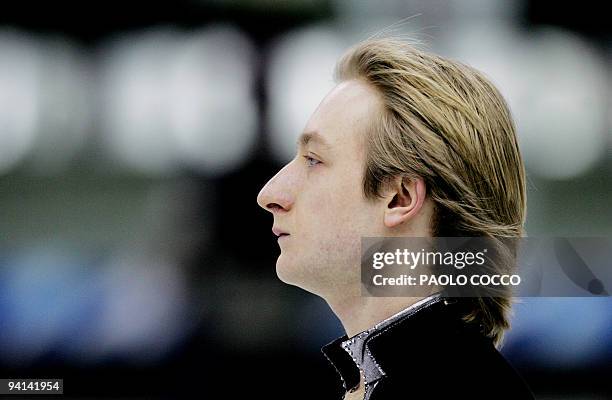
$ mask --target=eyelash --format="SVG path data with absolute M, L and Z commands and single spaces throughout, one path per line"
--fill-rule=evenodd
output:
M 306 161 L 307 165 L 310 167 L 314 167 L 316 165 L 321 163 L 320 161 L 316 159 L 309 156 L 303 156 Z M 311 160 L 317 162 L 314 164 L 310 164 L 310 162 Z

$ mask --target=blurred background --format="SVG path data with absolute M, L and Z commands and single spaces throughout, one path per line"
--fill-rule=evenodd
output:
M 333 85 L 331 73 L 336 60 L 345 48 L 381 30 L 424 42 L 429 50 L 467 62 L 487 73 L 505 95 L 514 114 L 529 176 L 528 234 L 532 236 L 612 236 L 612 28 L 603 3 L 593 0 L 570 2 L 483 0 L 398 0 L 381 2 L 340 0 L 179 0 L 172 2 L 25 2 L 5 2 L 0 18 L 0 378 L 64 378 L 64 398 L 212 398 L 212 388 L 225 388 L 231 397 L 264 393 L 267 398 L 300 397 L 340 399 L 341 393 L 335 373 L 320 352 L 320 347 L 343 333 L 341 325 L 322 300 L 276 279 L 275 262 L 279 250 L 271 230 L 272 218 L 254 202 L 259 189 L 292 156 L 295 140 L 315 106 Z M 526 298 L 516 305 L 513 326 L 502 349 L 541 399 L 612 399 L 612 300 L 608 298 Z

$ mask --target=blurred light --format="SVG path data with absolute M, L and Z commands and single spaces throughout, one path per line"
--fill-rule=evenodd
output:
M 612 317 L 609 311 L 612 305 L 610 298 L 577 298 L 523 298 L 515 305 L 511 331 L 506 336 L 503 350 L 514 362 L 532 366 L 538 365 L 553 368 L 579 368 L 587 366 L 609 357 L 612 326 Z
M 612 41 L 610 41 L 608 45 L 606 61 L 606 65 L 608 66 L 608 71 L 607 100 L 607 107 L 606 114 L 608 118 L 607 119 L 608 143 L 608 148 L 610 151 L 608 153 L 608 158 L 612 156 L 611 151 L 612 151 L 612 78 L 611 79 L 612 74 L 610 71 L 610 66 L 612 66 Z
M 282 162 L 292 158 L 296 149 L 295 143 L 297 138 L 302 132 L 309 117 L 314 111 L 323 98 L 334 87 L 333 76 L 333 70 L 336 62 L 346 48 L 345 43 L 337 33 L 329 28 L 317 26 L 290 33 L 274 45 L 270 58 L 270 64 L 267 79 L 269 98 L 268 121 L 272 150 L 275 156 Z
M 147 174 L 162 175 L 173 172 L 177 166 L 175 143 L 169 132 L 170 126 L 168 111 L 170 106 L 168 82 L 168 77 L 178 44 L 178 34 L 172 31 L 158 29 L 117 39 L 103 48 L 100 55 L 101 69 L 100 91 L 101 112 L 99 119 L 101 124 L 102 142 L 112 159 L 118 161 L 124 166 Z
M 252 91 L 253 81 L 253 47 L 246 37 L 231 27 L 218 26 L 208 28 L 185 39 L 176 53 L 170 70 L 169 119 L 170 128 L 176 139 L 179 156 L 190 165 L 203 172 L 214 174 L 225 172 L 246 160 L 253 146 L 257 132 L 257 111 Z
M 173 173 L 182 165 L 188 165 L 208 174 L 222 173 L 246 160 L 255 140 L 257 125 L 257 111 L 251 91 L 253 79 L 253 50 L 251 44 L 242 34 L 230 27 L 216 26 L 188 36 L 168 30 L 157 30 L 121 39 L 110 45 L 100 54 L 103 62 L 101 85 L 103 111 L 100 117 L 104 142 L 112 158 L 120 161 L 123 166 L 154 175 Z
M 13 31 L 0 31 L 0 169 L 0 173 L 5 172 L 18 164 L 29 152 L 37 136 L 41 103 L 40 82 L 40 57 L 38 45 L 29 37 L 21 33 Z
M 453 29 L 444 45 L 451 54 L 484 72 L 497 85 L 509 104 L 515 118 L 518 135 L 526 165 L 532 171 L 543 177 L 551 179 L 568 179 L 585 173 L 599 161 L 605 151 L 606 74 L 604 65 L 587 43 L 575 36 L 552 28 L 543 29 L 527 36 L 519 35 L 512 25 L 496 21 L 461 25 Z
M 57 244 L 50 246 L 32 246 L 15 257 L 7 258 L 0 272 L 0 359 L 14 365 L 25 365 L 50 352 L 80 363 L 101 361 L 108 356 L 118 356 L 130 361 L 146 362 L 158 360 L 182 337 L 186 328 L 186 289 L 181 270 L 171 262 L 167 262 L 161 257 L 146 259 L 136 255 L 115 257 L 113 265 L 93 265 L 85 259 L 72 256 L 71 252 Z
M 95 309 L 100 286 L 92 270 L 83 268 L 82 260 L 55 246 L 30 246 L 26 252 L 7 259 L 7 263 L 2 266 L 0 301 L 0 358 L 12 364 L 28 364 L 45 353 L 56 350 L 62 341 L 71 343 L 77 334 L 87 334 L 98 314 Z
M 530 47 L 530 61 L 528 71 L 533 74 L 530 83 L 529 96 L 524 98 L 517 108 L 517 126 L 523 137 L 526 162 L 529 168 L 544 177 L 552 179 L 568 179 L 585 173 L 600 161 L 606 151 L 607 143 L 605 135 L 606 125 L 605 117 L 607 110 L 606 87 L 607 83 L 606 68 L 594 49 L 577 36 L 552 28 L 548 28 L 535 33 L 529 41 Z
M 160 359 L 184 333 L 186 322 L 186 288 L 181 269 L 172 262 L 161 257 L 144 257 L 132 254 L 117 256 L 108 267 L 103 279 L 105 288 L 105 307 L 101 310 L 98 321 L 98 334 L 95 344 L 98 350 L 108 354 L 127 355 L 131 361 L 148 362 Z
M 70 162 L 74 160 L 85 143 L 91 127 L 91 99 L 92 73 L 83 53 L 72 44 L 63 39 L 58 39 L 44 41 L 41 46 L 41 65 L 40 74 L 41 96 L 41 108 L 38 122 L 40 133 L 33 149 L 29 166 L 37 173 L 41 174 L 58 173 L 68 167 Z
M 526 39 L 517 31 L 517 27 L 511 22 L 503 20 L 464 21 L 460 19 L 453 25 L 448 25 L 444 32 L 438 45 L 438 51 L 444 55 L 465 63 L 483 72 L 500 90 L 502 94 L 507 100 L 512 109 L 515 105 L 515 100 L 528 90 L 529 83 L 524 76 L 528 60 Z M 462 12 L 460 16 L 465 19 L 470 17 Z

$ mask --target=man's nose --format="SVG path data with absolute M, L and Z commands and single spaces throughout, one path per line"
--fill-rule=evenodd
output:
M 257 197 L 257 204 L 264 209 L 273 213 L 278 212 L 286 212 L 290 210 L 294 202 L 293 190 L 295 189 L 295 182 L 292 183 L 291 177 L 288 173 L 287 166 L 285 168 L 281 169 L 274 177 L 269 180 L 259 193 Z

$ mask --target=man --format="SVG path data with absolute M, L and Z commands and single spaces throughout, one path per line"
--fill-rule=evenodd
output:
M 511 296 L 451 299 L 437 294 L 426 297 L 364 297 L 360 289 L 361 237 L 435 237 L 440 236 L 521 237 L 526 209 L 525 174 L 511 117 L 505 102 L 493 85 L 477 71 L 465 65 L 420 50 L 402 41 L 387 38 L 368 40 L 353 47 L 340 59 L 336 70 L 337 86 L 326 96 L 310 118 L 299 140 L 297 155 L 268 182 L 258 195 L 257 204 L 274 215 L 273 233 L 277 235 L 281 252 L 275 268 L 281 280 L 323 297 L 344 326 L 346 334 L 321 349 L 341 376 L 347 399 L 451 398 L 533 398 L 528 388 L 495 348 L 508 324 Z

